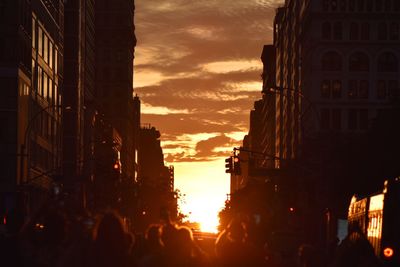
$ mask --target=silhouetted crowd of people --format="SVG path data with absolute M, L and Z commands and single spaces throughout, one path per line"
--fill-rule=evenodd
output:
M 212 251 L 205 252 L 194 238 L 192 230 L 185 226 L 178 226 L 167 220 L 149 226 L 145 234 L 133 233 L 127 230 L 125 223 L 116 211 L 107 211 L 93 218 L 84 214 L 69 214 L 53 204 L 41 209 L 24 224 L 22 217 L 17 214 L 8 214 L 6 228 L 0 236 L 0 250 L 1 266 L 66 267 L 115 267 L 142 267 L 187 266 L 194 267 L 223 266 L 310 267 L 376 267 L 380 265 L 369 242 L 357 227 L 350 227 L 348 236 L 339 244 L 333 245 L 330 257 L 313 246 L 306 244 L 299 246 L 296 257 L 289 259 L 275 251 L 266 243 L 262 248 L 249 240 L 246 222 L 238 217 L 232 220 L 226 228 L 218 236 Z

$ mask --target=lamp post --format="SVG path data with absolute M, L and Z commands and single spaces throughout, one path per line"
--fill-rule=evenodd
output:
M 29 166 L 27 166 L 27 174 L 26 181 L 24 181 L 25 171 L 25 163 L 28 163 L 29 157 L 29 151 L 26 151 L 26 146 L 30 144 L 29 143 L 28 137 L 29 137 L 33 126 L 38 117 L 44 113 L 46 111 L 53 108 L 62 108 L 62 106 L 60 105 L 50 105 L 42 108 L 33 115 L 28 122 L 24 134 L 22 142 L 20 148 L 20 172 L 19 181 L 20 183 L 24 182 L 27 183 L 29 178 Z M 71 109 L 71 107 L 66 107 L 67 110 Z M 26 160 L 25 162 L 25 158 L 26 156 Z

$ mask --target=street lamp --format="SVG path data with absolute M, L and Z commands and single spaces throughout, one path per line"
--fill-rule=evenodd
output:
M 26 182 L 24 178 L 25 170 L 25 163 L 27 163 L 28 163 L 28 157 L 29 155 L 27 150 L 26 152 L 26 146 L 29 145 L 28 140 L 29 142 L 28 137 L 29 137 L 33 126 L 38 117 L 44 113 L 46 111 L 53 108 L 62 108 L 62 106 L 60 105 L 50 105 L 42 108 L 34 114 L 28 122 L 27 126 L 25 130 L 23 139 L 20 148 L 20 171 L 19 180 L 20 184 L 23 180 L 25 183 L 29 182 L 29 166 L 27 166 L 27 173 Z M 69 110 L 72 108 L 70 107 L 66 107 L 65 110 Z M 26 162 L 25 161 L 25 156 L 26 158 Z

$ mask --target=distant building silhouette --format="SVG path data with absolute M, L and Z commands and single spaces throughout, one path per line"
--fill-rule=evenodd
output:
M 165 166 L 164 161 L 164 157 L 160 142 L 160 133 L 155 127 L 151 127 L 151 125 L 142 125 L 140 132 L 139 161 L 139 177 L 138 181 L 140 185 L 140 195 L 139 199 L 141 214 L 139 213 L 141 224 L 139 228 L 143 230 L 151 223 L 160 222 L 162 210 L 167 210 L 172 220 L 176 219 L 177 213 L 177 199 L 174 190 L 174 170 L 173 166 Z
M 64 42 L 64 63 L 65 67 L 63 95 L 64 106 L 69 107 L 69 111 L 64 113 L 63 134 L 63 178 L 70 188 L 78 187 L 81 197 L 80 201 L 82 206 L 86 206 L 86 196 L 84 192 L 86 184 L 94 175 L 93 163 L 94 157 L 93 153 L 94 141 L 94 125 L 95 117 L 98 112 L 96 109 L 95 100 L 95 36 L 94 29 L 95 23 L 94 4 L 94 0 L 79 1 L 68 1 L 65 3 Z
M 134 23 L 134 1 L 122 0 L 111 1 L 107 0 L 97 0 L 95 4 L 95 24 L 96 48 L 95 53 L 96 57 L 96 80 L 95 85 L 97 102 L 99 106 L 99 110 L 104 114 L 106 119 L 115 127 L 122 137 L 123 143 L 121 150 L 122 178 L 133 181 L 137 178 L 136 176 L 137 163 L 135 141 L 140 122 L 134 120 L 136 112 L 135 107 L 133 91 L 133 70 L 134 50 L 136 43 Z

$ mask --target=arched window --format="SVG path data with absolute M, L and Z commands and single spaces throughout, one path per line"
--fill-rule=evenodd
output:
M 368 57 L 365 53 L 361 52 L 354 52 L 349 58 L 349 70 L 352 71 L 369 71 L 369 61 Z
M 331 24 L 329 22 L 325 22 L 322 24 L 321 31 L 322 38 L 323 40 L 327 40 L 331 39 Z
M 339 54 L 339 53 L 333 51 L 329 51 L 322 56 L 321 64 L 322 70 L 327 71 L 338 71 L 342 70 L 342 58 Z
M 385 22 L 382 22 L 378 24 L 378 40 L 386 40 L 387 38 L 388 33 L 387 32 L 387 26 Z
M 358 40 L 359 38 L 359 33 L 358 24 L 354 22 L 353 21 L 350 25 L 349 38 L 351 40 Z
M 390 52 L 385 52 L 381 54 L 378 59 L 378 71 L 381 72 L 397 72 L 398 70 L 398 60 L 395 54 L 394 54 Z

